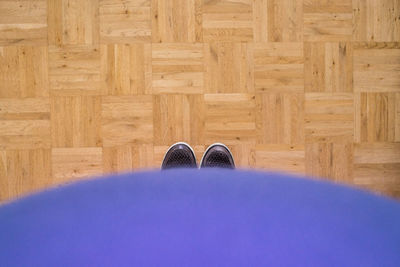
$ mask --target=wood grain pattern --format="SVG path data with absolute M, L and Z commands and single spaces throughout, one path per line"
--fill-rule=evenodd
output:
M 324 43 L 320 42 L 306 42 L 304 48 L 304 55 L 305 59 L 304 68 L 304 87 L 306 92 L 353 92 L 353 44 L 350 42 L 328 42 Z
M 255 109 L 256 105 L 255 100 L 255 95 L 249 94 L 205 94 L 204 98 L 206 106 L 205 115 L 205 143 L 210 144 L 216 142 L 220 142 L 228 144 L 255 143 L 256 137 Z
M 100 60 L 100 53 L 99 48 L 93 46 L 73 45 L 60 47 L 54 46 L 49 46 L 49 82 L 51 95 L 56 96 L 69 96 L 92 95 L 101 95 Z
M 299 42 L 303 40 L 303 1 L 291 0 L 268 0 L 267 24 L 268 32 L 268 41 L 273 42 Z M 262 13 L 266 11 L 261 10 Z
M 305 153 L 303 145 L 296 146 L 280 144 L 278 145 L 257 145 L 252 151 L 254 159 L 254 167 L 264 169 L 277 171 L 277 170 L 286 172 L 290 173 L 301 174 L 305 174 Z
M 353 178 L 353 144 L 351 143 L 315 142 L 313 143 L 307 143 L 306 146 L 305 156 L 306 172 L 312 176 L 321 177 L 325 177 L 331 180 L 338 182 L 350 184 L 354 183 Z
M 104 147 L 115 146 L 130 144 L 151 143 L 153 140 L 153 113 L 152 96 L 132 96 L 128 97 L 112 96 L 108 97 L 103 97 L 101 109 L 101 128 Z
M 280 170 L 354 185 L 400 198 L 400 0 L 105 0 L 0 0 L 0 202 L 43 188 L 103 174 L 158 168 L 168 147 L 175 142 L 184 141 L 191 144 L 199 161 L 208 145 L 218 141 L 227 144 L 233 153 L 238 167 Z
M 50 128 L 50 104 L 48 98 L 15 98 L 9 99 L 0 99 L 0 149 L 30 149 L 49 148 L 51 147 Z
M 397 135 L 396 130 L 396 123 L 398 123 L 398 114 L 395 113 L 396 98 L 398 98 L 400 94 L 390 93 L 361 93 L 356 95 L 359 106 L 356 114 L 358 122 L 359 130 L 357 133 L 356 140 L 362 142 L 391 142 L 395 141 Z
M 303 43 L 270 43 L 266 44 L 256 44 L 254 48 L 254 83 L 256 92 L 286 92 L 295 93 L 304 91 L 304 68 Z
M 98 0 L 83 1 L 77 0 L 47 0 L 48 12 L 48 44 L 60 46 L 63 45 L 75 45 L 79 44 L 84 45 L 94 45 L 99 43 L 99 5 Z
M 304 32 L 304 41 L 330 42 L 347 41 L 352 41 L 353 23 L 352 0 L 346 0 L 331 1 L 325 0 L 321 1 L 319 0 L 304 0 L 303 14 Z
M 268 94 L 257 94 L 256 98 L 257 104 L 256 120 L 257 126 L 257 143 L 262 144 L 304 144 L 304 95 L 299 93 L 295 94 L 285 93 L 270 93 Z
M 154 157 L 154 149 L 152 144 L 145 144 L 141 145 L 122 146 L 112 147 L 105 147 L 103 150 L 103 159 L 104 173 L 114 173 L 131 171 L 137 168 L 155 168 L 159 166 L 155 164 Z
M 242 93 L 246 92 L 251 93 L 254 91 L 253 58 L 253 50 L 251 44 L 227 42 L 219 42 L 205 45 L 204 51 L 205 77 L 205 92 L 210 93 Z
M 398 197 L 400 192 L 400 188 L 398 180 L 400 176 L 400 143 L 360 143 L 355 145 L 354 158 L 354 182 L 356 185 L 371 189 L 378 192 L 392 196 Z
M 332 94 L 328 93 L 305 93 L 305 134 L 306 142 L 333 142 L 337 143 L 348 142 L 352 142 L 354 138 L 354 106 L 353 95 L 348 93 L 336 93 Z
M 80 178 L 91 177 L 95 175 L 100 175 L 103 169 L 102 160 L 102 148 L 98 147 L 85 147 L 81 148 L 53 148 L 51 153 L 52 165 L 53 183 L 58 184 L 63 183 L 75 180 Z
M 253 41 L 253 1 L 249 0 L 234 1 L 228 0 L 203 0 L 202 11 L 202 21 L 203 39 L 205 42 L 216 41 L 233 41 L 237 42 L 244 41 Z
M 151 46 L 147 44 L 110 44 L 100 46 L 101 68 L 101 80 L 102 92 L 107 95 L 141 95 L 151 93 L 152 70 L 151 63 Z
M 74 96 L 70 97 L 53 97 L 51 100 L 52 147 L 90 147 L 101 146 L 102 142 L 100 130 L 101 126 L 101 100 L 99 97 L 87 96 Z
M 0 98 L 17 98 L 42 97 L 49 96 L 49 88 L 48 83 L 49 79 L 48 70 L 48 48 L 45 46 L 8 46 L 4 47 L 0 47 Z
M 151 32 L 151 0 L 126 0 L 122 1 L 116 0 L 100 0 L 99 7 L 100 38 L 102 43 L 121 43 L 144 42 L 150 42 L 152 37 Z
M 51 160 L 51 149 L 19 149 L 15 150 L 2 151 L 0 158 L 1 161 L 0 166 L 1 173 L 0 174 L 1 187 L 0 192 L 2 200 L 12 198 L 18 195 L 24 195 L 43 188 L 53 185 L 53 178 L 51 172 L 52 161 Z
M 152 42 L 156 43 L 185 42 L 194 42 L 202 41 L 201 21 L 201 0 L 166 0 L 168 1 L 160 0 L 152 0 Z
M 399 73 L 400 65 L 400 48 L 390 49 L 370 48 L 366 47 L 366 48 L 361 47 L 354 50 L 354 70 L 353 74 L 354 80 L 354 88 L 356 92 L 399 92 L 400 84 L 400 77 Z M 386 45 L 390 47 L 391 43 Z
M 193 44 L 177 44 L 172 43 L 168 44 L 152 44 L 152 90 L 153 94 L 170 93 L 195 94 L 199 94 L 203 93 L 204 76 L 203 53 L 203 44 L 199 43 Z
M 400 25 L 400 0 L 384 0 L 380 1 L 368 0 L 353 0 L 353 41 L 374 41 L 383 42 L 400 41 L 400 33 L 399 29 Z
M 153 117 L 154 129 L 154 144 L 159 145 L 169 145 L 177 142 L 182 141 L 195 145 L 204 143 L 204 116 L 205 110 L 203 95 L 169 95 L 158 95 L 153 98 L 153 109 L 154 113 Z
M 47 45 L 47 11 L 46 0 L 27 0 L 23 1 L 3 0 L 0 3 L 0 46 L 13 45 Z

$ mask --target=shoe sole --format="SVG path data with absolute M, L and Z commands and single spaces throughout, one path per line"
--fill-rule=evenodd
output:
M 200 169 L 202 165 L 204 158 L 204 157 L 211 148 L 218 145 L 218 146 L 222 146 L 227 149 L 230 154 L 231 154 L 233 163 L 234 163 L 234 166 L 236 166 L 233 156 L 233 155 L 231 151 L 225 144 L 219 143 L 214 143 L 210 145 L 203 154 L 203 156 L 202 157 L 198 168 Z
M 173 146 L 178 145 L 185 145 L 190 148 L 191 151 L 194 157 L 196 163 L 197 165 L 197 159 L 195 153 L 193 149 L 188 143 L 184 142 L 179 142 L 172 144 L 166 151 L 164 155 L 162 163 L 163 162 L 164 162 L 166 156 L 168 152 Z

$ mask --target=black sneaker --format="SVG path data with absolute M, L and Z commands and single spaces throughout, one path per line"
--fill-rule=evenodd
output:
M 188 144 L 181 142 L 180 142 L 171 146 L 166 153 L 164 157 L 161 169 L 166 170 L 164 169 L 179 168 L 197 168 L 196 158 L 193 150 Z
M 233 156 L 227 146 L 224 145 L 219 143 L 216 143 L 209 146 L 203 155 L 200 165 L 200 168 L 206 168 L 210 167 L 219 168 L 225 168 L 234 169 L 235 167 Z

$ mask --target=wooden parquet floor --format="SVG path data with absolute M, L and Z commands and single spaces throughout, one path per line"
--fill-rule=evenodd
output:
M 0 202 L 35 190 L 100 174 L 134 169 L 158 167 L 168 146 L 177 141 L 186 141 L 193 146 L 199 159 L 206 146 L 214 142 L 223 142 L 232 149 L 238 166 L 276 170 L 309 175 L 355 185 L 400 198 L 400 0 L 21 0 L 0 0 Z

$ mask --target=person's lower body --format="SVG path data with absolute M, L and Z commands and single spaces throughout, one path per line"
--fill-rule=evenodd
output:
M 198 167 L 195 154 L 192 148 L 188 144 L 183 142 L 179 142 L 171 146 L 167 151 L 164 157 L 161 169 L 165 170 L 173 168 L 196 168 Z M 208 147 L 204 153 L 199 165 L 201 169 L 202 168 L 223 168 L 234 169 L 235 167 L 233 156 L 229 149 L 226 145 L 219 143 L 214 143 Z

